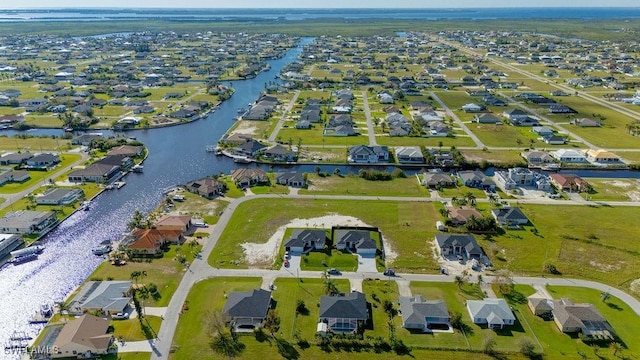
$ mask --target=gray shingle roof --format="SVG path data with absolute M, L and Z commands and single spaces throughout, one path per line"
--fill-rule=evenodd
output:
M 426 327 L 428 324 L 426 318 L 449 318 L 448 310 L 445 302 L 441 300 L 437 300 L 425 301 L 421 295 L 418 295 L 414 297 L 408 297 L 402 296 L 399 300 L 400 309 L 402 314 L 403 322 L 415 324 L 420 323 Z
M 233 292 L 229 294 L 223 312 L 227 314 L 232 318 L 246 317 L 255 318 L 265 318 L 270 307 L 271 297 L 271 292 L 261 289 L 255 289 L 253 290 L 238 292 Z
M 320 318 L 337 318 L 350 319 L 367 320 L 369 317 L 365 295 L 359 292 L 352 292 L 345 296 L 322 296 L 320 300 L 320 309 L 319 313 Z

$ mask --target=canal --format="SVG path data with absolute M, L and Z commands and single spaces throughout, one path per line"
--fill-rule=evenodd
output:
M 76 212 L 43 239 L 45 250 L 37 260 L 16 266 L 7 265 L 0 270 L 0 324 L 0 344 L 7 345 L 15 330 L 35 336 L 40 328 L 28 324 L 28 319 L 38 311 L 41 304 L 61 301 L 76 287 L 83 282 L 103 259 L 92 255 L 91 248 L 103 241 L 119 238 L 127 229 L 127 224 L 136 210 L 146 213 L 154 209 L 162 199 L 164 189 L 199 178 L 222 172 L 228 173 L 235 165 L 232 160 L 205 152 L 206 145 L 215 144 L 233 123 L 238 109 L 257 99 L 268 81 L 272 81 L 285 65 L 296 60 L 302 50 L 302 46 L 311 42 L 312 38 L 304 38 L 297 47 L 287 52 L 283 58 L 269 61 L 271 68 L 252 79 L 233 82 L 235 94 L 222 104 L 219 109 L 204 119 L 175 127 L 130 131 L 126 135 L 135 137 L 147 146 L 150 154 L 144 164 L 144 174 L 131 173 L 125 178 L 127 184 L 122 189 L 105 192 L 92 201 L 91 211 Z

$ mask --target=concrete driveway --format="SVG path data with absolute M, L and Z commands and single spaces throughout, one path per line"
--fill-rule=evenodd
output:
M 375 256 L 367 256 L 357 255 L 358 259 L 358 267 L 357 272 L 360 273 L 378 273 L 378 271 L 376 265 L 376 260 Z

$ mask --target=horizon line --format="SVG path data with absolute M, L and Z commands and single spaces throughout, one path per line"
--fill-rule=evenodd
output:
M 98 9 L 107 10 L 128 10 L 143 9 L 147 10 L 154 9 L 191 10 L 207 10 L 211 9 L 226 10 L 274 10 L 278 9 L 285 10 L 441 10 L 486 9 L 539 9 L 550 8 L 559 9 L 563 8 L 572 9 L 640 9 L 640 6 L 630 6 L 626 5 L 622 6 L 611 5 L 595 6 L 566 5 L 556 6 L 533 6 L 529 5 L 525 6 L 510 6 L 463 7 L 362 7 L 218 7 L 171 7 L 153 6 L 147 7 L 143 6 L 121 7 L 104 7 L 100 6 L 96 7 L 87 6 L 77 7 L 21 7 L 0 9 L 0 12 L 6 11 L 27 10 L 81 10 L 90 9 L 94 10 Z

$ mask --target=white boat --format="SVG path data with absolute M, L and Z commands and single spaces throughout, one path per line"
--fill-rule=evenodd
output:
M 112 251 L 112 246 L 108 244 L 104 245 L 102 245 L 94 248 L 93 247 L 92 252 L 94 255 L 101 256 L 107 254 Z
M 36 253 L 33 253 L 24 255 L 12 258 L 10 261 L 12 264 L 17 265 L 27 262 L 32 261 L 38 258 L 38 254 Z
M 144 168 L 144 166 L 139 164 L 136 165 L 132 167 L 132 171 L 136 173 L 142 173 Z
M 172 197 L 172 200 L 181 202 L 185 200 L 185 197 L 181 195 L 177 194 Z
M 114 186 L 118 189 L 119 189 L 126 185 L 126 182 L 124 181 L 117 181 L 113 183 Z
M 42 304 L 41 307 L 40 311 L 41 315 L 45 317 L 49 317 L 53 315 L 53 308 L 50 304 L 46 303 L 44 304 Z
M 44 247 L 39 245 L 34 245 L 36 246 L 31 246 L 18 250 L 13 251 L 10 253 L 12 257 L 13 258 L 17 258 L 23 256 L 42 253 L 44 249 Z

